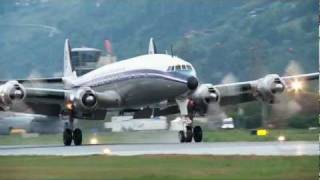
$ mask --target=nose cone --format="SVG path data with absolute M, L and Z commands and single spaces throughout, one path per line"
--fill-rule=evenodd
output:
M 187 87 L 191 90 L 195 90 L 198 86 L 198 82 L 197 78 L 196 78 L 193 76 L 192 76 L 188 78 L 187 81 Z

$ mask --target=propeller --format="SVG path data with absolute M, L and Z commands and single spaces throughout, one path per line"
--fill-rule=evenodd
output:
M 17 104 L 18 108 L 18 109 L 22 109 L 23 111 L 27 113 L 34 114 L 34 110 L 24 101 L 22 101 Z M 29 75 L 28 75 L 26 79 L 33 79 L 42 77 L 41 75 L 38 71 L 34 70 L 32 70 Z M 39 87 L 41 82 L 39 82 L 27 81 L 29 82 L 22 84 L 26 87 Z
M 209 103 L 206 115 L 208 122 L 208 126 L 211 128 L 220 128 L 222 123 L 222 120 L 228 118 L 228 116 L 225 110 L 225 107 L 221 107 L 220 103 L 219 102 L 217 103 Z M 229 73 L 223 77 L 221 81 L 221 84 L 234 83 L 238 81 L 234 74 L 230 73 Z M 227 93 L 234 93 L 238 92 L 237 89 L 229 88 Z
M 297 80 L 293 80 L 295 81 L 292 81 L 288 88 L 286 93 L 276 94 L 275 97 L 276 98 L 278 103 L 272 104 L 271 103 L 270 116 L 266 119 L 268 119 L 268 121 L 275 125 L 279 127 L 283 127 L 284 126 L 288 123 L 288 119 L 292 117 L 303 110 L 302 106 L 298 101 L 299 98 L 303 92 L 303 82 Z M 284 76 L 290 76 L 300 74 L 304 74 L 303 69 L 298 62 L 297 62 L 293 60 L 288 63 L 288 64 L 284 71 L 283 77 Z M 290 92 L 294 92 L 293 94 Z

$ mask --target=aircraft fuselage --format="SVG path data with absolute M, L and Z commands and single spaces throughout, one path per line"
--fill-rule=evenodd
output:
M 157 103 L 164 100 L 173 99 L 177 97 L 182 96 L 187 93 L 190 89 L 188 86 L 188 79 L 191 77 L 196 77 L 196 72 L 191 64 L 177 57 L 173 57 L 169 55 L 161 54 L 148 54 L 106 65 L 77 78 L 72 84 L 72 88 L 89 87 L 93 89 L 94 91 L 102 93 L 110 91 L 116 92 L 121 98 L 121 107 L 133 107 Z

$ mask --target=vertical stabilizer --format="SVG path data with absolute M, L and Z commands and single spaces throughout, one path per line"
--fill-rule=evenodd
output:
M 67 40 L 66 38 L 65 42 L 64 51 L 64 64 L 63 79 L 64 85 L 67 89 L 73 86 L 73 83 L 74 81 L 77 77 L 75 70 L 74 72 L 73 70 L 71 62 L 71 49 L 68 38 Z
M 154 42 L 153 38 L 150 38 L 149 45 L 148 54 L 157 54 L 157 51 L 156 46 Z
M 65 78 L 74 79 L 77 77 L 75 71 L 73 71 L 71 61 L 71 49 L 70 44 L 68 39 L 65 40 L 64 53 L 64 70 L 63 74 Z

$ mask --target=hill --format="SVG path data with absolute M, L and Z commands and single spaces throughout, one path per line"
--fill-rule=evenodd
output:
M 278 73 L 283 74 L 290 62 L 295 62 L 306 72 L 317 71 L 318 62 L 318 30 L 317 26 L 318 10 L 317 0 L 293 0 L 289 1 L 277 0 L 227 0 L 192 0 L 188 1 L 182 0 L 155 0 L 151 1 L 145 0 L 132 1 L 128 0 L 96 0 L 92 1 L 78 0 L 65 1 L 61 0 L 3 0 L 0 4 L 0 67 L 0 75 L 1 79 L 12 78 L 23 78 L 33 74 L 40 76 L 61 75 L 64 39 L 69 37 L 74 47 L 87 46 L 103 49 L 103 39 L 110 39 L 115 53 L 119 60 L 146 53 L 149 38 L 154 37 L 158 44 L 158 49 L 163 52 L 173 46 L 174 54 L 187 60 L 194 64 L 202 81 L 217 83 L 230 73 L 239 80 L 244 80 L 256 78 L 268 73 Z

